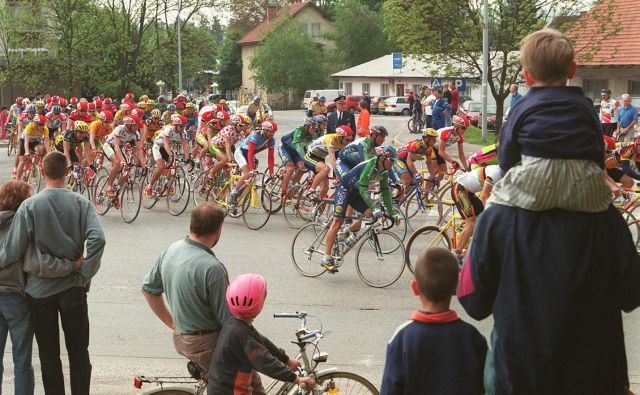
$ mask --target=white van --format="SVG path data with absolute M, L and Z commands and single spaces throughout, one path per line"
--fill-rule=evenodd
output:
M 303 100 L 301 104 L 301 108 L 307 109 L 311 101 L 314 96 L 324 96 L 328 102 L 333 102 L 335 98 L 341 95 L 347 96 L 344 90 L 334 89 L 328 89 L 326 90 L 308 90 L 305 92 Z

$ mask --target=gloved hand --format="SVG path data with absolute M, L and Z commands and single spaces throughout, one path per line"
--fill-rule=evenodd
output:
M 416 183 L 420 183 L 423 179 L 423 177 L 419 174 L 417 174 L 414 176 Z

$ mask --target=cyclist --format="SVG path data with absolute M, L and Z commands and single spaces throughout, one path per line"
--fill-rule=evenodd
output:
M 110 197 L 114 197 L 116 193 L 112 186 L 118 173 L 126 162 L 122 150 L 127 143 L 135 145 L 139 161 L 145 166 L 141 151 L 140 138 L 138 130 L 138 124 L 134 118 L 127 116 L 122 119 L 122 124 L 115 127 L 111 133 L 106 137 L 103 146 L 103 151 L 105 155 L 110 161 L 112 165 L 107 181 L 108 187 L 106 194 Z
M 156 132 L 163 128 L 165 122 L 161 120 L 161 113 L 159 109 L 154 109 L 149 113 L 149 117 L 144 121 L 144 125 L 143 130 L 144 141 L 148 143 L 153 143 L 153 139 Z
M 51 96 L 48 100 L 47 105 L 46 103 L 45 108 L 47 112 L 51 112 L 54 106 L 60 106 L 60 97 L 58 96 Z
M 315 120 L 317 124 L 317 128 L 321 135 L 325 134 L 328 122 L 328 118 L 325 114 L 320 114 L 318 115 L 313 116 L 314 122 Z
M 113 103 L 111 98 L 108 97 L 103 100 L 103 110 L 110 111 L 113 115 L 116 111 L 117 113 L 118 108 Z
M 164 127 L 158 136 L 153 146 L 153 157 L 156 163 L 156 168 L 151 177 L 150 181 L 145 190 L 145 194 L 150 198 L 153 197 L 153 186 L 162 173 L 165 168 L 172 165 L 175 159 L 175 155 L 170 144 L 175 143 L 181 144 L 184 157 L 190 159 L 188 140 L 188 136 L 186 131 L 187 117 L 180 115 L 172 118 L 171 124 Z
M 198 113 L 195 108 L 196 108 L 195 104 L 191 102 L 187 102 L 185 105 L 185 109 L 183 110 L 181 115 L 185 117 L 187 120 L 185 127 L 186 131 L 189 133 L 190 137 L 189 141 L 193 140 L 196 131 L 198 127 Z
M 426 128 L 421 131 L 422 138 L 418 140 L 413 140 L 398 149 L 399 160 L 395 162 L 393 171 L 403 184 L 403 193 L 406 194 L 409 190 L 411 184 L 420 182 L 422 178 L 417 170 L 414 161 L 424 159 L 430 174 L 430 178 L 433 179 L 437 176 L 438 172 L 436 153 L 434 146 L 438 138 L 438 134 L 433 128 Z
M 157 97 L 158 109 L 162 112 L 166 111 L 167 107 L 167 102 L 165 96 L 161 95 Z
M 316 173 L 311 186 L 311 193 L 310 198 L 317 200 L 326 196 L 329 188 L 328 180 L 330 169 L 329 165 L 325 163 L 325 158 L 329 156 L 331 167 L 336 169 L 336 153 L 351 141 L 353 135 L 353 131 L 348 125 L 342 125 L 336 128 L 335 133 L 324 135 L 311 142 L 303 159 L 306 167 Z M 315 196 L 315 190 L 320 185 L 320 196 Z
M 274 148 L 275 142 L 273 137 L 278 127 L 274 121 L 268 120 L 261 123 L 262 129 L 254 132 L 244 139 L 236 149 L 234 153 L 234 158 L 241 170 L 241 176 L 230 195 L 230 202 L 233 206 L 237 204 L 237 199 L 247 179 L 255 175 L 255 155 L 263 150 L 268 149 L 268 170 L 270 175 L 273 175 L 274 163 Z
M 52 139 L 56 137 L 61 126 L 66 124 L 67 118 L 62 112 L 62 107 L 58 105 L 51 106 L 51 111 L 46 114 L 46 122 L 49 132 L 49 138 Z
M 316 121 L 312 118 L 307 118 L 304 122 L 302 126 L 298 127 L 291 132 L 285 135 L 281 139 L 281 145 L 278 150 L 282 163 L 285 165 L 286 171 L 282 181 L 281 194 L 281 199 L 283 202 L 287 199 L 288 185 L 293 176 L 293 183 L 297 185 L 302 175 L 305 167 L 303 159 L 306 154 L 307 146 L 313 141 L 322 135 L 318 131 Z M 294 175 L 296 168 L 297 172 Z
M 467 243 L 473 232 L 477 216 L 482 212 L 493 187 L 494 183 L 500 180 L 504 174 L 499 165 L 491 165 L 489 166 L 482 166 L 461 175 L 454 183 L 451 189 L 451 195 L 456 205 L 457 210 L 464 221 L 464 226 L 458 237 L 457 248 L 452 251 L 461 261 Z M 480 199 L 475 195 L 481 192 Z
M 442 178 L 447 171 L 446 161 L 447 162 L 451 163 L 454 168 L 459 168 L 462 166 L 452 158 L 445 150 L 449 145 L 457 144 L 458 150 L 458 157 L 465 167 L 467 163 L 464 151 L 464 133 L 469 125 L 469 120 L 465 117 L 457 115 L 454 115 L 452 119 L 452 126 L 442 128 L 437 131 L 439 136 L 436 151 L 436 158 L 439 169 L 439 178 Z
M 193 145 L 192 154 L 196 162 L 201 161 L 204 156 L 208 151 L 210 140 L 220 131 L 219 126 L 219 121 L 216 115 L 216 110 L 210 110 L 203 113 L 200 111 L 199 120 L 199 128 L 195 138 L 196 144 Z
M 144 116 L 144 120 L 147 120 L 151 118 L 152 117 L 152 113 L 156 106 L 156 105 L 155 101 L 151 100 L 149 100 L 145 103 Z
M 118 110 L 114 115 L 114 126 L 118 126 L 122 124 L 124 118 L 131 115 L 131 108 L 128 104 L 124 103 L 121 103 Z
M 484 147 L 470 156 L 467 162 L 467 169 L 474 169 L 479 166 L 495 165 L 499 164 L 499 160 L 497 156 L 497 151 L 498 143 Z
M 162 117 L 162 121 L 167 125 L 171 123 L 171 119 L 173 115 L 176 115 L 176 106 L 173 104 L 168 104 L 165 112 L 163 112 Z
M 80 161 L 78 153 L 83 157 L 83 166 L 88 166 L 90 161 L 90 151 L 84 144 L 85 142 L 89 142 L 89 125 L 83 121 L 75 121 L 73 129 L 70 129 L 58 135 L 55 140 L 55 150 L 63 153 L 67 160 L 67 165 L 77 165 Z
M 37 100 L 35 104 L 37 109 L 37 115 L 39 115 L 46 116 L 45 101 L 41 100 Z
M 23 103 L 23 97 L 17 97 L 15 103 L 11 105 L 7 119 L 6 126 L 8 129 L 15 126 L 19 115 L 24 111 L 26 106 Z
M 211 169 L 208 176 L 212 180 L 228 162 L 233 156 L 236 144 L 248 136 L 249 132 L 248 126 L 252 121 L 246 116 L 235 115 L 231 117 L 229 125 L 225 126 L 216 136 L 212 138 L 208 147 L 208 153 L 217 159 L 216 163 Z
M 632 168 L 631 164 L 632 160 L 636 164 L 636 168 L 640 170 L 640 132 L 635 132 L 633 142 L 621 145 L 620 147 L 614 150 L 605 162 L 605 166 L 608 174 L 614 181 L 619 182 L 626 188 L 630 188 L 633 187 L 633 179 L 640 181 L 640 174 Z
M 381 210 L 373 210 L 374 203 L 370 196 L 369 187 L 371 183 L 379 183 L 382 196 L 388 215 L 395 217 L 395 213 L 389 186 L 389 173 L 397 156 L 396 150 L 391 146 L 382 146 L 375 149 L 376 155 L 368 160 L 359 164 L 351 170 L 341 179 L 336 191 L 334 202 L 334 219 L 328 231 L 325 246 L 325 253 L 321 265 L 331 273 L 337 273 L 334 259 L 331 253 L 335 240 L 345 220 L 345 213 L 348 206 L 368 217 L 380 218 L 383 214 Z M 356 221 L 349 226 L 341 239 L 348 243 L 352 243 L 356 238 L 355 233 L 360 229 L 361 221 Z
M 264 119 L 263 108 L 262 104 L 261 103 L 261 97 L 259 96 L 255 96 L 253 102 L 248 106 L 247 111 L 247 116 L 254 122 L 259 121 Z
M 89 143 L 92 153 L 98 152 L 96 151 L 102 148 L 103 144 L 103 141 L 113 130 L 112 120 L 113 122 L 113 116 L 111 112 L 106 110 L 100 111 L 100 119 L 92 122 L 89 126 Z
M 338 159 L 336 162 L 336 172 L 340 177 L 344 177 L 349 171 L 360 163 L 366 161 L 375 155 L 375 148 L 382 145 L 388 133 L 385 127 L 380 125 L 370 127 L 370 134 L 366 137 L 360 137 L 349 143 L 344 148 L 340 150 Z
M 603 135 L 604 145 L 604 165 L 603 176 L 605 181 L 616 198 L 623 194 L 624 192 L 618 183 L 622 184 L 623 187 L 628 188 L 633 187 L 634 182 L 632 178 L 625 174 L 625 172 L 619 167 L 619 163 L 614 153 L 616 149 L 616 142 L 611 136 Z
M 16 179 L 20 180 L 25 161 L 25 156 L 27 157 L 34 151 L 41 156 L 43 146 L 47 154 L 50 150 L 49 133 L 48 129 L 45 125 L 45 117 L 36 114 L 24 129 L 24 131 L 19 141 L 19 148 L 18 161 L 16 173 Z
M 85 101 L 80 101 L 82 102 L 77 103 L 76 109 L 71 112 L 68 117 L 67 124 L 67 129 L 74 129 L 74 121 L 82 121 L 88 124 L 92 122 L 93 118 L 89 111 L 89 103 Z

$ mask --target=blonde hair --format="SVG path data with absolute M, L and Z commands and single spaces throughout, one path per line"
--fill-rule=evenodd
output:
M 545 28 L 530 34 L 522 40 L 520 49 L 521 61 L 524 70 L 527 70 L 536 81 L 543 84 L 548 84 L 559 81 L 566 80 L 570 71 L 575 55 L 574 47 L 568 38 L 555 29 Z

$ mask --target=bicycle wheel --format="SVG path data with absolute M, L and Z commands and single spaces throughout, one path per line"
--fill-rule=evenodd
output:
M 392 232 L 373 230 L 365 240 L 360 245 L 356 254 L 356 266 L 357 272 L 363 282 L 370 286 L 378 288 L 386 287 L 396 282 L 401 276 L 405 266 L 405 250 L 401 239 Z
M 159 200 L 161 196 L 159 194 L 149 197 L 144 190 L 148 184 L 152 175 L 152 171 L 149 171 L 143 180 L 141 184 L 143 189 L 142 196 L 142 206 L 147 209 L 152 209 Z M 154 191 L 156 188 L 160 183 L 166 182 L 161 178 L 156 181 L 156 183 L 154 186 Z
M 335 371 L 318 375 L 316 379 L 316 383 L 311 393 L 316 394 L 366 394 L 379 395 L 379 392 L 373 384 L 365 378 L 359 375 L 353 373 L 340 371 Z M 294 394 L 298 392 L 290 392 L 290 394 Z
M 92 201 L 91 196 L 91 188 L 84 183 L 84 181 L 82 181 L 78 183 L 78 187 L 77 192 L 85 197 L 89 200 Z
M 258 230 L 265 226 L 269 219 L 271 214 L 271 205 L 272 203 L 269 195 L 262 186 L 254 185 L 246 195 L 242 203 L 242 215 L 243 221 L 248 228 L 254 230 Z
M 174 177 L 169 181 L 167 189 L 167 205 L 170 213 L 175 216 L 182 214 L 186 209 L 189 203 L 190 191 L 189 183 L 184 170 L 181 166 L 177 166 Z
M 31 168 L 31 169 L 28 180 L 29 184 L 31 185 L 34 192 L 34 194 L 40 191 L 42 178 L 41 175 L 38 165 L 34 164 L 33 164 Z
M 193 184 L 193 201 L 195 206 L 198 206 L 203 203 L 207 201 L 207 197 L 209 193 L 209 189 L 213 187 L 214 180 L 208 180 L 208 171 L 202 171 L 195 180 Z
M 407 126 L 410 133 L 419 133 L 422 128 L 422 122 L 418 119 L 419 118 L 413 117 L 409 119 Z
M 137 217 L 140 211 L 142 196 L 142 188 L 139 182 L 132 180 L 128 180 L 124 185 L 120 192 L 120 209 L 122 218 L 125 223 L 132 223 Z
M 443 211 L 441 200 L 437 194 L 429 190 L 418 190 L 416 189 L 407 199 L 404 204 L 404 213 L 408 223 L 409 228 L 414 231 L 427 224 L 439 224 L 442 219 Z
M 298 229 L 311 220 L 313 211 L 316 204 L 306 196 L 309 190 L 306 188 L 302 188 L 297 195 L 291 197 L 292 202 L 283 206 L 283 213 L 289 226 L 295 229 Z
M 441 247 L 450 251 L 452 248 L 452 243 L 450 238 L 445 229 L 442 229 L 436 226 L 430 225 L 418 229 L 409 239 L 407 243 L 405 258 L 406 263 L 409 269 L 413 274 L 414 270 L 415 264 L 420 253 L 422 253 L 426 248 Z
M 96 213 L 99 215 L 104 215 L 108 211 L 111 206 L 111 198 L 107 197 L 106 192 L 108 188 L 108 175 L 104 175 L 99 177 L 95 183 L 95 188 L 93 194 L 93 202 L 96 209 Z
M 224 211 L 225 217 L 229 212 L 229 197 L 231 186 L 229 185 L 225 185 L 220 189 L 214 188 L 210 188 L 207 193 L 205 200 L 213 203 Z
M 405 239 L 408 232 L 408 223 L 405 215 L 400 209 L 396 207 L 395 209 L 396 213 L 400 219 L 400 224 L 396 225 L 389 219 L 385 217 L 382 219 L 383 227 L 384 228 L 398 236 L 403 243 Z
M 291 256 L 292 262 L 296 270 L 305 277 L 318 277 L 326 271 L 321 265 L 324 254 L 326 232 L 328 228 L 315 223 L 310 223 L 300 229 L 294 237 L 291 246 Z
M 269 194 L 271 202 L 271 214 L 275 214 L 282 209 L 281 195 L 282 181 L 282 177 L 285 173 L 285 169 L 284 165 L 280 165 L 275 171 L 274 176 L 270 177 L 266 172 L 262 178 L 262 185 L 265 191 Z

